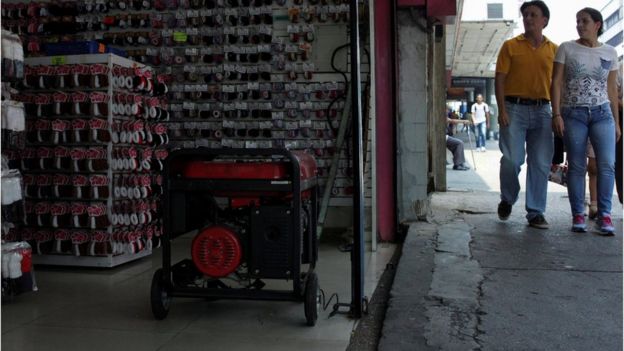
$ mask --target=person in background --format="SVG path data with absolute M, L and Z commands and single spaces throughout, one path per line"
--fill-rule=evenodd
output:
M 471 106 L 472 117 L 471 115 L 472 123 L 477 131 L 475 132 L 476 138 L 476 150 L 478 151 L 485 152 L 486 129 L 489 129 L 489 123 L 490 111 L 489 106 L 483 101 L 483 97 L 480 93 L 476 97 L 476 102 Z
M 602 15 L 596 9 L 585 7 L 576 14 L 577 31 L 580 39 L 562 43 L 556 53 L 551 92 L 553 100 L 553 130 L 558 135 L 563 136 L 567 152 L 568 166 L 568 194 L 572 215 L 572 231 L 579 232 L 587 231 L 584 214 L 586 159 L 586 152 L 588 137 L 591 142 L 596 161 L 597 177 L 597 222 L 602 235 L 613 235 L 615 230 L 611 218 L 611 210 L 615 173 L 615 145 L 620 136 L 617 79 L 618 62 L 616 50 L 607 44 L 598 42 L 598 36 L 602 33 L 603 23 Z
M 463 100 L 462 99 L 460 106 L 459 105 L 459 110 L 458 112 L 460 117 L 462 117 L 466 114 L 467 110 L 467 102 Z
M 467 113 L 468 111 L 467 106 L 467 102 L 463 100 L 462 100 L 459 106 L 459 110 L 457 111 L 456 111 L 458 118 L 458 119 L 465 120 L 467 119 Z M 469 124 L 462 124 L 462 128 L 461 132 L 462 132 L 466 131 L 464 130 L 469 127 Z
M 511 213 L 512 207 L 518 199 L 520 188 L 518 176 L 526 157 L 527 167 L 525 208 L 527 213 L 526 217 L 530 226 L 541 229 L 547 229 L 549 225 L 544 216 L 546 206 L 548 179 L 553 153 L 553 136 L 551 125 L 550 89 L 553 63 L 557 46 L 541 33 L 548 23 L 550 15 L 548 7 L 541 0 L 523 2 L 520 8 L 523 20 L 524 33 L 506 41 L 500 50 L 496 65 L 495 84 L 496 99 L 499 110 L 498 120 L 500 128 L 499 146 L 502 153 L 500 164 L 500 173 L 501 199 L 497 210 L 499 219 L 507 220 Z
M 589 143 L 588 141 L 586 150 L 587 162 L 587 172 L 589 179 L 588 185 L 589 189 L 589 196 L 590 200 L 589 202 L 588 217 L 591 219 L 595 219 L 598 213 L 597 204 L 597 167 L 595 154 L 592 146 L 590 141 Z
M 615 172 L 615 179 L 619 202 L 622 204 L 623 202 L 623 167 L 622 163 L 623 159 L 623 142 L 621 137 L 617 140 L 616 147 Z M 620 131 L 624 130 L 623 129 L 622 122 L 623 105 L 622 96 L 623 98 L 622 79 L 623 79 L 622 64 L 620 64 L 618 71 L 618 107 L 619 119 L 618 119 Z
M 564 163 L 564 148 L 563 139 L 555 134 L 554 139 L 554 150 L 553 154 L 552 163 L 553 166 L 558 165 Z
M 595 155 L 590 141 L 588 142 L 586 151 L 587 157 L 587 173 L 589 177 L 589 182 L 588 184 L 589 190 L 588 217 L 591 219 L 595 219 L 597 214 L 597 200 L 596 179 L 597 173 Z M 564 145 L 562 137 L 555 134 L 554 143 L 554 151 L 552 163 L 552 170 L 556 170 L 558 166 L 564 163 Z
M 453 170 L 467 171 L 471 168 L 465 164 L 464 144 L 462 140 L 453 137 L 454 125 L 459 124 L 465 124 L 470 122 L 466 120 L 447 118 L 446 146 L 451 152 L 453 156 Z

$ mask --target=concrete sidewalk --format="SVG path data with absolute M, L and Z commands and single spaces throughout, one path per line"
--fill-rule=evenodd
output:
M 448 171 L 449 192 L 433 194 L 431 215 L 428 222 L 417 222 L 410 226 L 396 274 L 379 345 L 379 350 L 599 350 L 622 350 L 622 207 L 614 196 L 613 217 L 618 233 L 615 237 L 602 237 L 591 231 L 583 234 L 570 232 L 571 220 L 566 188 L 550 184 L 546 217 L 551 225 L 549 230 L 540 230 L 526 226 L 523 191 L 508 221 L 502 222 L 497 218 L 496 207 L 499 200 L 498 185 L 498 161 L 501 155 L 492 141 L 487 152 L 474 154 L 477 171 Z

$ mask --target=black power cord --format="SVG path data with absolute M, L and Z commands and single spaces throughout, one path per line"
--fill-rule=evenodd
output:
M 347 43 L 338 47 L 333 50 L 330 62 L 332 69 L 343 76 L 345 87 L 348 87 L 348 78 L 346 72 L 342 71 L 336 67 L 335 62 L 335 58 L 338 52 L 343 49 L 349 46 L 351 44 Z M 333 128 L 330 117 L 330 112 L 333 105 L 340 99 L 344 99 L 346 95 L 346 89 L 345 94 L 339 95 L 331 101 L 326 110 L 326 114 L 325 114 L 327 122 L 327 126 L 332 130 L 335 136 L 337 136 L 337 129 Z
M 320 289 L 322 302 L 321 303 L 324 312 L 326 311 L 330 304 L 335 298 L 336 302 L 332 305 L 332 312 L 328 315 L 328 319 L 334 316 L 339 313 L 348 314 L 351 309 L 351 304 L 345 303 L 340 303 L 339 299 L 339 295 L 334 292 L 326 302 L 326 296 L 324 290 Z M 338 311 L 342 307 L 346 307 L 348 310 L 345 312 Z

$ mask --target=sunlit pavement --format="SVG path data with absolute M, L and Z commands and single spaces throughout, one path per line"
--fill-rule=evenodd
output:
M 466 138 L 466 158 L 472 168 L 468 171 L 454 171 L 447 166 L 448 192 L 433 194 L 430 221 L 411 224 L 397 271 L 379 349 L 384 350 L 470 350 L 622 350 L 622 205 L 613 196 L 613 217 L 617 233 L 613 238 L 598 235 L 593 223 L 589 223 L 589 233 L 571 233 L 571 218 L 566 188 L 550 183 L 548 189 L 548 203 L 545 215 L 550 224 L 550 229 L 542 230 L 529 227 L 525 218 L 523 189 L 508 221 L 499 221 L 496 212 L 499 196 L 498 166 L 501 155 L 496 140 L 487 141 L 487 152 L 472 151 Z M 524 165 L 520 181 L 524 190 Z

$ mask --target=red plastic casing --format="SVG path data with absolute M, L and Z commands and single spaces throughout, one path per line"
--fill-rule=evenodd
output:
M 289 178 L 289 164 L 285 162 L 225 162 L 203 161 L 191 161 L 184 164 L 182 172 L 183 177 L 195 179 L 257 179 L 276 180 Z M 300 179 L 305 180 L 314 177 L 317 171 L 317 165 L 313 156 L 301 151 L 292 151 L 294 157 L 298 160 L 300 172 Z

